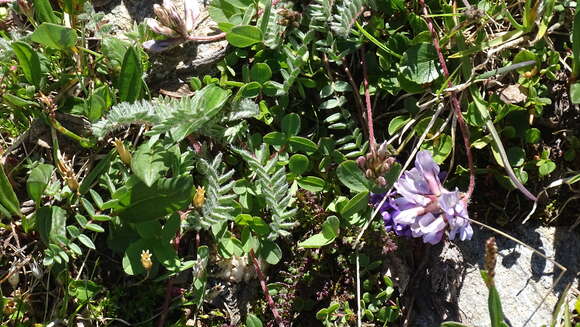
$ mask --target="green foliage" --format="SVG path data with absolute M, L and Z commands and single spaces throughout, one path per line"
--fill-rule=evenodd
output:
M 192 211 L 189 216 L 191 226 L 197 229 L 201 228 L 205 229 L 209 229 L 213 226 L 222 224 L 235 219 L 232 215 L 235 209 L 233 205 L 236 195 L 231 193 L 235 182 L 232 179 L 234 170 L 225 171 L 222 162 L 222 153 L 219 153 L 211 163 L 202 158 L 198 159 L 198 168 L 200 172 L 205 178 L 205 201 L 201 210 L 197 209 Z
M 278 161 L 276 157 L 269 159 L 262 157 L 256 157 L 260 154 L 266 154 L 263 147 L 259 153 L 255 155 L 245 150 L 239 149 L 234 149 L 235 152 L 241 156 L 255 174 L 261 188 L 266 201 L 266 205 L 271 213 L 271 220 L 270 227 L 272 231 L 268 237 L 273 240 L 280 236 L 284 237 L 290 234 L 289 230 L 295 225 L 290 219 L 296 214 L 296 209 L 287 210 L 292 201 L 292 196 L 289 191 L 284 167 L 277 166 Z

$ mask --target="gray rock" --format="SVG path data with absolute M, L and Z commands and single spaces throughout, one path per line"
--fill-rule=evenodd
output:
M 541 227 L 528 224 L 518 226 L 510 234 L 568 269 L 558 283 L 553 285 L 562 271 L 550 261 L 545 259 L 530 249 L 506 238 L 484 229 L 477 230 L 472 240 L 458 244 L 463 253 L 467 267 L 458 301 L 462 321 L 473 326 L 490 326 L 487 305 L 488 293 L 479 271 L 483 266 L 484 243 L 490 237 L 495 236 L 498 248 L 498 256 L 496 268 L 496 286 L 501 298 L 504 313 L 513 326 L 534 326 L 549 325 L 553 311 L 560 296 L 570 282 L 577 288 L 576 276 L 580 270 L 580 261 L 576 253 L 580 246 L 580 237 L 576 231 L 568 231 L 568 227 Z
M 190 42 L 160 54 L 150 54 L 153 69 L 150 73 L 151 82 L 172 80 L 175 88 L 182 84 L 188 77 L 200 75 L 212 68 L 213 65 L 224 57 L 228 42 L 224 39 L 216 42 L 196 43 Z M 120 38 L 125 38 L 125 33 L 132 30 L 135 23 L 142 23 L 147 17 L 154 18 L 153 5 L 163 1 L 137 0 L 112 0 L 111 2 L 97 9 L 106 13 L 105 18 L 113 27 L 111 33 Z M 203 0 L 198 0 L 202 9 L 193 34 L 197 36 L 206 36 L 215 35 L 221 32 L 210 18 Z M 183 9 L 183 0 L 172 0 L 178 9 Z
M 568 269 L 557 284 L 553 285 L 560 273 L 559 268 L 530 249 L 487 229 L 476 228 L 472 241 L 448 243 L 430 248 L 426 254 L 425 268 L 411 278 L 417 282 L 407 295 L 411 295 L 413 303 L 411 307 L 411 326 L 431 327 L 438 326 L 444 321 L 459 321 L 466 325 L 479 327 L 490 326 L 488 307 L 488 290 L 481 277 L 480 272 L 484 263 L 485 243 L 488 238 L 495 237 L 498 248 L 495 283 L 501 298 L 504 314 L 512 326 L 541 326 L 550 324 L 553 310 L 568 284 L 572 284 L 573 289 L 577 289 L 577 276 L 580 269 L 580 259 L 577 255 L 577 251 L 580 247 L 580 234 L 567 228 L 545 227 L 529 224 L 518 226 L 508 234 L 518 239 L 547 256 L 554 259 Z M 570 293 L 568 303 L 573 303 L 574 296 Z

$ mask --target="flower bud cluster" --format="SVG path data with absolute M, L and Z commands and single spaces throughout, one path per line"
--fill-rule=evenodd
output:
M 390 169 L 395 162 L 395 158 L 388 155 L 387 146 L 386 141 L 379 146 L 378 150 L 369 152 L 364 156 L 360 156 L 356 161 L 359 167 L 364 171 L 365 175 L 368 179 L 375 180 L 379 186 L 385 186 L 387 182 L 384 176 Z

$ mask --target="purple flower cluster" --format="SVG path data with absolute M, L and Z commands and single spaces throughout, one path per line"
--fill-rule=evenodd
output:
M 458 236 L 461 241 L 471 239 L 473 231 L 468 219 L 467 206 L 462 193 L 457 190 L 449 191 L 443 187 L 439 178 L 440 168 L 434 161 L 429 152 L 425 150 L 417 154 L 414 168 L 404 173 L 395 184 L 396 193 L 390 195 L 380 209 L 387 231 L 393 231 L 401 236 L 422 237 L 423 242 L 433 244 L 440 242 L 446 231 L 450 240 Z M 373 195 L 370 202 L 376 207 L 385 195 Z

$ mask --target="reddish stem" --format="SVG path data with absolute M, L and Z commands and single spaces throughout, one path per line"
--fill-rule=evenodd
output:
M 473 193 L 475 186 L 475 178 L 473 161 L 473 157 L 471 152 L 470 137 L 470 133 L 462 114 L 460 103 L 455 92 L 450 93 L 452 107 L 453 107 L 457 120 L 461 129 L 467 156 L 468 166 L 470 172 L 469 183 L 467 194 L 467 198 L 469 199 Z M 452 87 L 453 83 L 449 77 L 449 71 L 447 67 L 446 62 L 441 50 L 437 34 L 433 26 L 433 23 L 430 17 L 424 0 L 418 0 L 421 6 L 427 23 L 427 26 L 433 38 L 433 44 L 436 50 L 438 57 L 444 76 L 448 81 L 448 87 Z
M 353 92 L 355 96 L 355 100 L 357 104 L 357 107 L 359 110 L 360 117 L 359 118 L 361 125 L 365 131 L 365 133 L 368 133 L 366 125 L 364 125 L 363 121 L 362 121 L 364 117 L 363 116 L 364 108 L 361 97 L 360 98 L 359 92 L 359 88 L 357 84 L 355 82 L 353 78 L 351 73 L 346 64 L 344 64 L 344 70 L 347 75 L 350 84 L 353 89 Z
M 170 277 L 167 282 L 165 296 L 163 304 L 160 318 L 158 324 L 159 327 L 164 327 L 166 319 L 171 298 L 171 293 L 173 286 L 173 278 Z M 178 230 L 174 239 L 174 246 L 178 254 L 179 251 L 179 246 L 181 238 L 181 234 L 179 230 Z M 181 216 L 188 214 L 180 211 Z
M 363 69 L 363 81 L 365 98 L 366 106 L 368 133 L 369 131 L 369 138 L 371 151 L 374 153 L 376 148 L 376 140 L 374 134 L 372 107 L 369 89 L 368 77 L 364 46 L 362 46 L 361 51 L 361 62 Z
M 227 33 L 223 32 L 218 34 L 209 36 L 189 36 L 187 39 L 190 41 L 194 41 L 199 43 L 202 42 L 206 42 L 217 41 L 222 39 L 225 38 L 226 34 Z
M 253 249 L 250 250 L 250 255 L 252 259 L 256 273 L 257 273 L 260 284 L 266 300 L 279 327 L 284 327 L 283 321 L 276 308 L 275 303 L 269 293 L 266 283 L 265 276 L 261 270 L 260 265 L 256 257 Z

